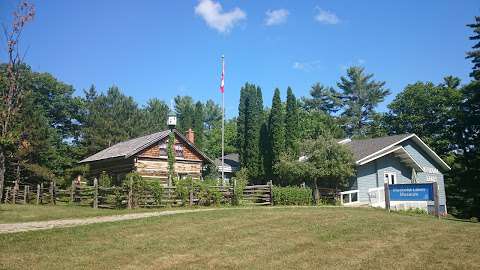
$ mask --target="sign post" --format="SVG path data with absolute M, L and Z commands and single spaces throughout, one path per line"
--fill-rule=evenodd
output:
M 389 185 L 388 183 L 384 183 L 385 200 L 385 207 L 387 211 L 390 211 L 390 196 Z

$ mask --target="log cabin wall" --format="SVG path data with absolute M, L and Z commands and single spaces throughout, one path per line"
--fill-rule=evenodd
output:
M 157 143 L 142 151 L 138 154 L 134 165 L 138 173 L 142 176 L 150 178 L 154 178 L 165 184 L 167 183 L 168 175 L 168 159 L 166 150 L 161 151 L 161 145 L 168 145 L 168 139 L 165 139 Z M 195 179 L 200 179 L 202 174 L 203 160 L 201 156 L 193 149 L 189 145 L 185 143 L 176 136 L 174 145 L 180 145 L 183 147 L 182 152 L 183 157 L 176 156 L 174 168 L 175 168 L 175 172 L 178 176 L 183 177 L 190 176 Z
M 98 178 L 103 171 L 109 174 L 112 178 L 112 180 L 117 182 L 117 183 L 121 182 L 127 173 L 131 172 L 135 169 L 134 164 L 134 159 L 132 158 L 126 159 L 122 158 L 116 158 L 91 162 L 89 165 L 90 169 L 89 173 L 92 178 L 97 177 Z

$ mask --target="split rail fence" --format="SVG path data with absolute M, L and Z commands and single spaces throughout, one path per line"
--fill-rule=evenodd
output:
M 241 195 L 237 196 L 235 187 L 229 186 L 209 186 L 205 191 L 197 187 L 189 190 L 187 195 L 177 192 L 177 186 L 165 186 L 161 188 L 161 195 L 151 190 L 147 189 L 136 195 L 131 188 L 117 187 L 101 187 L 95 178 L 93 186 L 72 184 L 70 187 L 63 189 L 54 183 L 34 185 L 20 182 L 14 182 L 13 186 L 7 186 L 3 191 L 3 201 L 0 203 L 11 204 L 71 204 L 96 208 L 122 208 L 145 207 L 186 206 L 202 205 L 225 204 L 234 203 L 236 197 L 240 197 L 245 205 L 273 205 L 273 200 L 272 185 L 270 181 L 267 185 L 254 185 L 244 187 Z M 204 193 L 216 193 L 219 200 L 216 201 Z

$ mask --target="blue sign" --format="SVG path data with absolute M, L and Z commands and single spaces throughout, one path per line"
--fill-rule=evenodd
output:
M 421 184 L 395 184 L 389 185 L 389 189 L 390 201 L 434 201 L 433 187 L 433 183 L 423 183 Z

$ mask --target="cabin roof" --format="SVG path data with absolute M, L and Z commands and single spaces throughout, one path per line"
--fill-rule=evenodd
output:
M 346 140 L 339 141 L 339 143 L 346 145 L 352 151 L 355 161 L 360 160 L 381 150 L 391 145 L 395 144 L 399 141 L 411 135 L 412 134 L 403 134 L 399 135 L 389 136 L 370 139 Z
M 79 162 L 81 163 L 85 163 L 109 159 L 114 158 L 128 158 L 134 155 L 157 142 L 165 138 L 170 135 L 170 130 L 166 130 L 159 132 L 128 140 L 123 142 L 118 143 L 99 152 L 84 159 Z M 214 162 L 192 143 L 182 134 L 176 130 L 174 130 L 175 134 L 183 141 L 191 147 L 198 153 L 206 160 L 211 163 Z

